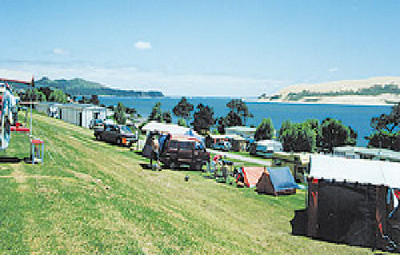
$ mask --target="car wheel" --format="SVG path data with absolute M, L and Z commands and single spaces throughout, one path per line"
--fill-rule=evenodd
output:
M 117 144 L 120 146 L 123 146 L 122 141 L 119 137 L 117 140 Z
M 100 141 L 101 140 L 101 136 L 98 134 L 95 136 L 96 140 Z

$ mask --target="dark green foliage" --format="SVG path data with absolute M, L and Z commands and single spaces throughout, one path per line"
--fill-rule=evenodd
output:
M 90 104 L 99 105 L 100 103 L 100 99 L 99 101 L 98 95 L 91 95 L 91 97 L 89 98 L 85 96 L 81 96 L 83 97 L 79 100 L 78 99 L 78 103 L 85 104 Z M 76 97 L 73 98 L 76 99 Z
M 310 125 L 310 126 L 314 131 L 316 135 L 316 146 L 319 147 L 321 146 L 322 138 L 321 127 L 320 123 L 318 119 L 310 119 L 306 120 L 306 123 Z M 350 131 L 354 133 L 354 130 L 350 128 Z M 357 137 L 357 134 L 354 135 Z M 355 143 L 355 140 L 354 141 Z
M 320 146 L 325 149 L 331 152 L 334 147 L 342 146 L 347 145 L 355 145 L 356 143 L 357 133 L 349 127 L 342 124 L 340 120 L 327 118 L 321 122 L 321 133 L 322 137 Z
M 371 127 L 376 131 L 368 137 L 364 137 L 369 141 L 368 146 L 372 147 L 381 148 L 385 148 L 400 151 L 400 135 L 399 131 L 400 121 L 400 102 L 392 107 L 392 110 L 390 114 L 382 114 L 377 117 L 373 117 L 371 121 Z
M 170 111 L 164 111 L 162 115 L 163 122 L 168 123 L 172 123 L 172 116 Z
M 68 98 L 66 94 L 61 90 L 59 89 L 55 89 L 50 95 L 48 99 L 48 101 L 62 103 L 66 103 L 68 102 Z
M 378 131 L 383 130 L 389 131 L 391 133 L 397 129 L 399 128 L 400 122 L 400 103 L 399 103 L 392 107 L 392 110 L 390 114 L 382 114 L 378 117 L 373 117 L 371 121 L 371 127 Z
M 99 105 L 100 103 L 100 99 L 99 101 L 98 95 L 92 95 L 91 98 L 91 103 L 95 105 Z
M 31 102 L 29 101 L 38 102 L 43 102 L 47 100 L 47 98 L 45 94 L 37 89 L 29 89 L 24 92 L 20 92 L 19 95 L 20 99 L 24 102 Z
M 184 118 L 187 121 L 185 122 L 189 122 L 191 115 L 191 113 L 194 109 L 194 105 L 188 102 L 186 98 L 184 97 L 182 97 L 180 101 L 178 103 L 172 110 L 173 114 L 178 117 Z
M 369 140 L 368 146 L 378 148 L 383 148 L 390 149 L 398 151 L 400 150 L 399 145 L 400 137 L 398 133 L 391 133 L 387 131 L 383 130 L 382 131 L 378 131 L 365 138 Z
M 227 116 L 226 115 L 225 122 L 226 126 L 230 127 L 233 126 L 242 126 L 243 124 L 242 120 L 238 113 L 234 112 L 235 111 L 230 111 Z
M 125 106 L 120 102 L 118 102 L 117 107 L 115 109 L 114 113 L 114 117 L 115 121 L 119 124 L 125 124 L 126 122 L 126 113 L 125 115 L 126 110 Z
M 320 124 L 318 120 L 312 119 L 307 120 L 303 123 L 292 123 L 288 120 L 282 123 L 281 129 L 279 131 L 279 136 L 285 151 L 314 151 L 318 148 L 329 151 L 334 147 L 346 145 L 356 145 L 357 134 L 351 127 L 343 125 L 339 120 L 327 118 Z
M 129 90 L 122 90 L 114 89 L 110 88 L 98 83 L 87 81 L 83 79 L 77 78 L 70 80 L 61 79 L 59 80 L 51 80 L 47 77 L 43 77 L 42 79 L 35 82 L 35 86 L 38 88 L 46 87 L 54 89 L 61 89 L 66 93 L 72 95 L 107 95 L 120 96 L 143 97 L 163 97 L 163 93 L 156 91 L 148 91 L 148 92 Z
M 279 131 L 279 137 L 282 136 L 283 132 L 288 129 L 292 127 L 291 126 L 294 124 L 289 120 L 284 120 L 286 121 L 282 122 L 281 127 Z
M 125 110 L 126 114 L 132 115 L 134 115 L 138 114 L 138 113 L 135 108 L 132 108 L 126 107 L 126 112 Z
M 225 118 L 221 117 L 219 117 L 216 122 L 217 122 L 217 129 L 219 134 L 225 134 L 225 128 L 227 125 L 226 126 L 226 122 Z
M 149 121 L 156 121 L 161 123 L 163 121 L 163 117 L 161 107 L 161 103 L 159 102 L 157 102 L 153 107 L 151 112 L 148 118 Z
M 39 91 L 43 93 L 46 97 L 47 98 L 49 98 L 51 93 L 54 91 L 50 88 L 46 87 L 41 87 L 37 89 L 39 90 Z
M 308 123 L 294 123 L 294 124 L 287 122 L 284 128 L 281 128 L 280 133 L 280 139 L 282 143 L 284 151 L 303 152 L 311 152 L 315 151 L 316 147 L 316 135 L 314 131 Z
M 246 125 L 247 119 L 250 118 L 254 117 L 249 111 L 247 106 L 245 102 L 243 100 L 239 99 L 232 99 L 232 100 L 228 102 L 226 106 L 230 109 L 230 112 L 232 112 L 236 113 L 242 120 L 241 124 L 242 122 L 245 126 Z M 236 125 L 231 125 L 234 126 Z
M 274 134 L 274 128 L 272 122 L 272 121 L 269 117 L 267 120 L 265 117 L 257 128 L 255 133 L 254 138 L 256 141 L 263 140 L 269 140 L 273 138 Z
M 196 108 L 196 112 L 193 114 L 194 119 L 193 123 L 191 123 L 193 126 L 195 131 L 199 132 L 201 134 L 206 134 L 215 123 L 214 116 L 213 118 L 214 112 L 212 108 L 208 106 L 204 106 L 203 104 L 199 104 Z
M 178 125 L 180 126 L 187 127 L 187 123 L 186 123 L 185 119 L 180 118 L 179 120 L 178 118 Z

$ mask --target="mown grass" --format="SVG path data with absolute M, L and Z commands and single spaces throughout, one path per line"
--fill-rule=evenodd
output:
M 203 178 L 201 173 L 189 171 L 151 171 L 142 168 L 140 164 L 148 162 L 128 149 L 93 140 L 92 131 L 39 115 L 34 115 L 34 134 L 45 141 L 46 151 L 44 164 L 34 166 L 23 163 L 0 165 L 0 253 L 5 254 L 323 254 L 361 254 L 372 253 L 367 249 L 357 248 L 317 241 L 292 235 L 289 221 L 293 218 L 294 210 L 304 207 L 304 190 L 293 196 L 274 197 L 258 195 L 251 189 L 239 189 L 231 185 L 217 183 L 213 180 Z M 30 145 L 23 139 L 15 139 L 7 153 L 17 152 L 18 148 Z M 190 176 L 189 182 L 183 181 L 186 175 Z

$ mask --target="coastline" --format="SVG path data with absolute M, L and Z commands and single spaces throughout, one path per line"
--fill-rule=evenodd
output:
M 392 106 L 396 104 L 395 102 L 400 100 L 396 98 L 384 96 L 379 97 L 365 96 L 340 96 L 336 97 L 325 97 L 311 98 L 313 99 L 308 98 L 304 98 L 300 100 L 296 101 L 291 101 L 283 99 L 269 100 L 271 99 L 257 99 L 252 102 L 264 103 L 268 102 L 269 103 L 274 103 L 297 104 L 302 104 L 325 105 L 347 105 L 358 106 L 356 105 L 363 106 Z

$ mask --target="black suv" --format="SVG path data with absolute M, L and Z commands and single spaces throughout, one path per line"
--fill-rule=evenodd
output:
M 121 146 L 125 146 L 130 147 L 135 141 L 136 143 L 138 139 L 136 136 L 128 126 L 122 125 L 104 125 L 102 128 L 96 129 L 95 128 L 94 135 L 97 140 L 103 140 L 107 142 L 114 143 L 115 143 Z

